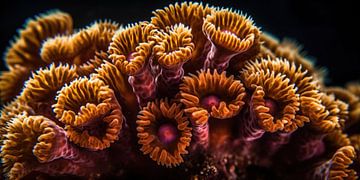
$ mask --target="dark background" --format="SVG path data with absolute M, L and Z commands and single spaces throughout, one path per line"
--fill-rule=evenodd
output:
M 252 16 L 257 26 L 261 27 L 263 31 L 269 32 L 281 38 L 286 37 L 293 38 L 303 45 L 306 52 L 316 59 L 317 65 L 328 68 L 328 85 L 342 85 L 348 81 L 360 80 L 359 37 L 359 28 L 355 26 L 360 22 L 355 11 L 359 8 L 354 3 L 343 1 L 287 0 L 270 1 L 268 0 L 241 0 L 228 1 L 204 1 L 212 5 L 226 7 L 230 7 L 241 10 Z M 123 24 L 145 20 L 150 20 L 152 11 L 177 1 L 164 1 L 156 0 L 138 1 L 134 0 L 128 1 L 110 1 L 106 0 L 96 1 L 80 1 L 74 0 L 70 1 L 50 0 L 20 1 L 16 0 L 6 1 L 1 1 L 0 16 L 1 27 L 0 32 L 0 51 L 4 52 L 9 44 L 9 40 L 13 39 L 14 35 L 17 35 L 17 29 L 23 26 L 26 19 L 39 13 L 44 12 L 50 9 L 58 9 L 70 13 L 74 20 L 75 27 L 78 28 L 85 26 L 97 19 L 111 19 Z M 6 69 L 2 60 L 0 70 Z

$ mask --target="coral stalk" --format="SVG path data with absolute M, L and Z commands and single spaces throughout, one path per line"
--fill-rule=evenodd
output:
M 179 85 L 184 74 L 183 65 L 185 63 L 191 58 L 194 47 L 194 45 L 192 42 L 193 37 L 190 29 L 182 24 L 176 24 L 167 32 L 162 32 L 152 33 L 157 34 L 150 37 L 155 40 L 156 44 L 153 49 L 155 54 L 154 59 L 160 66 L 161 70 L 159 74 L 156 79 L 157 87 L 160 94 L 164 95 L 168 94 L 165 90 L 171 90 L 176 92 L 178 84 Z M 159 29 L 155 31 L 160 31 Z
M 155 90 L 156 88 L 155 79 L 150 70 L 150 66 L 148 65 L 147 65 L 136 74 L 132 76 L 130 76 L 128 80 L 133 89 L 133 90 L 137 96 L 138 103 L 142 106 L 145 105 L 147 101 L 152 100 L 156 97 Z
M 154 99 L 155 97 L 156 89 L 155 78 L 151 71 L 150 66 L 150 58 L 154 42 L 148 40 L 150 33 L 154 28 L 153 24 L 149 24 L 146 22 L 141 22 L 138 24 L 129 25 L 126 29 L 121 29 L 116 32 L 109 47 L 109 57 L 118 68 L 124 73 L 129 76 L 129 82 L 131 85 L 135 94 L 137 95 L 138 102 L 141 106 L 146 105 L 146 102 Z
M 248 109 L 243 110 L 245 111 L 244 114 L 240 117 L 239 122 L 240 120 L 239 127 L 239 137 L 241 140 L 248 141 L 253 141 L 262 137 L 265 132 L 265 130 L 261 128 L 258 124 L 258 119 L 253 115 L 255 114 L 253 110 L 250 107 L 249 111 Z

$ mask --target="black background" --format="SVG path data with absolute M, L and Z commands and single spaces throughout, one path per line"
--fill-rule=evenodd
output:
M 257 26 L 261 27 L 263 31 L 270 32 L 280 38 L 289 37 L 296 40 L 303 45 L 306 52 L 316 59 L 317 65 L 328 68 L 328 85 L 342 85 L 348 81 L 360 80 L 359 37 L 360 32 L 357 26 L 360 21 L 356 16 L 358 7 L 354 3 L 343 1 L 289 0 L 280 0 L 276 1 L 262 0 L 258 1 L 252 0 L 242 0 L 232 1 L 229 0 L 225 1 L 203 1 L 206 3 L 217 6 L 228 7 L 241 10 L 246 13 L 252 16 Z M 110 1 L 106 0 L 96 1 L 76 1 L 45 0 L 23 1 L 14 0 L 10 1 L 1 1 L 0 8 L 1 36 L 0 51 L 4 52 L 9 44 L 9 40 L 13 39 L 14 35 L 17 35 L 17 29 L 22 27 L 26 19 L 39 13 L 44 12 L 50 9 L 58 9 L 70 13 L 74 20 L 75 28 L 80 28 L 89 24 L 97 19 L 111 19 L 123 24 L 145 20 L 150 20 L 153 10 L 161 8 L 177 1 L 162 1 L 158 0 L 136 1 Z M 0 70 L 4 70 L 5 66 L 2 60 Z

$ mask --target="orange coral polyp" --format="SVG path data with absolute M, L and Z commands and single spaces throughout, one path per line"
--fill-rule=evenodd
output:
M 321 98 L 321 104 L 326 107 L 323 110 L 319 112 L 319 116 L 321 116 L 322 121 L 315 121 L 313 122 L 314 126 L 312 127 L 316 129 L 316 130 L 321 131 L 326 133 L 334 131 L 335 129 L 339 129 L 344 126 L 345 121 L 348 119 L 348 105 L 340 100 L 334 98 L 336 97 L 332 94 L 323 94 Z
M 116 32 L 112 39 L 112 41 L 109 47 L 108 53 L 110 54 L 109 57 L 118 68 L 128 75 L 134 75 L 140 72 L 141 69 L 148 63 L 148 59 L 151 55 L 152 49 L 154 42 L 148 40 L 148 36 L 150 35 L 150 31 L 154 29 L 154 26 L 145 22 L 141 22 L 137 24 L 132 24 L 127 27 Z
M 213 117 L 221 119 L 231 118 L 239 113 L 241 109 L 244 104 L 243 99 L 246 94 L 243 85 L 239 80 L 235 80 L 233 76 L 227 77 L 225 72 L 219 74 L 215 69 L 212 73 L 209 68 L 207 71 L 203 71 L 199 72 L 197 76 L 193 75 L 184 77 L 183 83 L 180 86 L 180 100 L 186 107 L 185 111 L 192 114 L 192 116 L 198 116 L 196 115 L 209 107 L 205 104 L 201 105 L 201 101 L 211 95 L 214 95 L 221 100 L 220 101 L 218 107 L 212 106 L 210 111 L 207 112 Z M 199 121 L 199 123 L 206 123 L 207 121 Z M 229 96 L 226 99 L 225 96 Z
M 3 73 L 0 77 L 0 100 L 4 102 L 9 102 L 20 93 L 23 83 L 29 78 L 31 71 L 47 65 L 48 63 L 42 59 L 38 53 L 45 39 L 61 34 L 68 34 L 72 32 L 73 25 L 71 16 L 69 14 L 59 11 L 50 11 L 46 13 L 41 14 L 34 19 L 29 19 L 24 29 L 19 31 L 19 37 L 16 38 L 15 42 L 12 42 L 5 55 L 5 62 L 9 65 L 10 71 Z
M 10 67 L 10 71 L 5 71 L 1 73 L 0 78 L 0 102 L 9 102 L 13 100 L 21 91 L 23 87 L 23 83 L 16 83 L 19 82 L 25 82 L 30 76 L 30 70 L 26 67 L 18 65 L 14 65 L 13 67 Z
M 248 89 L 253 90 L 253 93 L 250 108 L 252 108 L 256 115 L 259 120 L 259 124 L 263 129 L 267 131 L 274 132 L 280 130 L 284 130 L 288 132 L 295 130 L 296 126 L 303 126 L 303 121 L 302 123 L 300 119 L 296 119 L 296 114 L 300 107 L 300 102 L 299 96 L 296 92 L 297 89 L 295 88 L 294 84 L 289 84 L 290 80 L 282 74 L 263 70 L 261 70 L 253 74 L 246 72 L 246 68 L 242 73 L 241 77 L 245 85 Z M 275 103 L 273 103 L 266 99 L 270 99 Z M 278 110 L 272 113 L 276 109 Z M 298 124 L 296 123 L 301 122 Z
M 118 24 L 105 21 L 103 21 L 93 23 L 91 26 L 81 30 L 74 34 L 66 36 L 59 36 L 49 39 L 43 43 L 41 50 L 41 56 L 43 60 L 49 63 L 53 62 L 58 63 L 66 63 L 73 64 L 82 68 L 82 65 L 92 63 L 91 59 L 93 59 L 96 54 L 102 51 L 106 51 L 111 39 L 115 32 L 118 28 Z
M 42 14 L 34 19 L 30 19 L 26 25 L 25 29 L 20 31 L 20 36 L 15 43 L 14 42 L 5 55 L 6 61 L 11 67 L 17 64 L 33 69 L 46 65 L 46 61 L 41 58 L 38 53 L 42 45 L 43 41 L 47 39 L 56 35 L 63 34 L 68 34 L 72 32 L 73 28 L 73 24 L 71 16 L 69 14 L 58 11 L 49 12 Z
M 82 78 L 74 81 L 68 86 L 65 86 L 59 93 L 57 99 L 57 103 L 53 106 L 56 117 L 65 124 L 69 139 L 82 147 L 88 148 L 92 150 L 100 150 L 108 147 L 117 139 L 122 127 L 123 119 L 121 108 L 117 101 L 113 91 L 100 80 L 95 78 L 93 79 Z M 93 128 L 90 127 L 94 124 L 98 123 L 102 124 L 99 128 L 94 131 L 100 131 L 93 134 L 91 132 Z
M 311 75 L 307 74 L 307 70 L 303 70 L 301 66 L 297 67 L 295 64 L 283 59 L 276 58 L 271 60 L 269 56 L 268 58 L 259 60 L 252 62 L 246 63 L 244 70 L 240 72 L 242 77 L 249 77 L 253 76 L 260 71 L 269 71 L 282 76 L 289 80 L 288 84 L 291 85 L 293 84 L 295 89 L 295 93 L 299 95 L 300 101 L 300 111 L 296 112 L 297 119 L 295 125 L 303 126 L 304 122 L 308 122 L 309 120 L 320 121 L 323 119 L 317 112 L 322 111 L 326 108 L 321 104 L 321 95 L 319 92 L 320 87 L 317 80 L 313 79 Z M 290 129 L 296 128 L 298 127 L 294 126 Z M 243 79 L 246 85 L 246 79 Z M 249 87 L 249 85 L 246 86 Z
M 77 77 L 76 69 L 71 66 L 67 64 L 62 65 L 62 64 L 58 65 L 52 64 L 49 68 L 41 69 L 35 73 L 33 73 L 32 77 L 27 81 L 23 90 L 19 98 L 25 101 L 32 104 L 38 102 L 47 103 L 45 102 L 56 100 L 52 98 L 56 95 L 57 91 L 61 89 L 61 87 L 68 83 L 69 83 Z
M 229 11 L 228 9 L 223 9 L 215 11 L 210 15 L 206 17 L 202 28 L 204 33 L 213 43 L 234 52 L 243 52 L 248 50 L 252 46 L 256 44 L 259 45 L 259 36 L 260 32 L 257 27 L 254 26 L 252 20 L 245 16 L 236 12 Z
M 4 106 L 0 113 L 0 145 L 2 145 L 3 141 L 6 137 L 7 132 L 6 128 L 11 121 L 11 119 L 12 119 L 19 115 L 34 115 L 35 113 L 33 109 L 25 102 L 21 100 L 17 99 Z
M 149 154 L 150 158 L 159 164 L 168 167 L 172 167 L 177 166 L 184 161 L 182 156 L 188 153 L 186 149 L 190 144 L 192 134 L 189 125 L 190 123 L 180 107 L 180 104 L 174 103 L 169 104 L 166 100 L 161 100 L 159 101 L 151 102 L 139 112 L 137 123 L 137 135 L 139 139 L 138 143 L 142 146 L 140 150 L 145 154 Z
M 312 176 L 307 178 L 313 178 L 317 177 L 318 178 L 334 180 L 337 179 L 357 179 L 356 171 L 353 169 L 348 167 L 352 164 L 356 157 L 356 153 L 354 147 L 352 146 L 344 146 L 340 148 L 333 154 L 333 155 L 330 160 L 327 161 L 322 164 L 313 172 Z M 329 173 L 323 173 L 324 171 Z
M 193 36 L 193 42 L 195 47 L 191 57 L 191 61 L 196 61 L 202 54 L 207 40 L 202 31 L 203 19 L 215 9 L 206 5 L 202 5 L 201 3 L 185 2 L 180 4 L 176 3 L 175 4 L 153 12 L 154 16 L 151 19 L 151 23 L 157 27 L 165 31 L 167 28 L 175 25 L 181 23 L 191 28 L 191 33 Z
M 348 121 L 345 121 L 344 125 L 346 129 L 352 126 L 358 122 L 360 121 L 360 97 L 357 96 L 351 92 L 349 90 L 338 87 L 328 87 L 324 90 L 328 93 L 334 94 L 336 98 L 348 104 L 348 110 L 349 114 Z
M 56 141 L 60 141 L 57 138 L 61 139 L 61 132 L 58 132 L 59 127 L 52 121 L 42 116 L 33 116 L 19 115 L 14 118 L 12 123 L 7 127 L 8 134 L 4 142 L 1 153 L 2 161 L 5 168 L 3 172 L 7 173 L 11 172 L 15 167 L 16 163 L 28 164 L 29 166 L 23 168 L 32 168 L 31 164 L 36 164 L 37 161 L 41 162 L 45 162 L 54 158 L 52 154 L 53 149 L 59 148 L 56 145 Z M 63 132 L 62 136 L 66 137 Z
M 116 67 L 113 63 L 106 61 L 101 65 L 101 67 L 97 69 L 96 68 L 96 73 L 92 74 L 92 78 L 99 79 L 101 80 L 111 88 L 117 96 L 119 103 L 120 103 L 124 102 L 125 106 L 124 108 L 128 107 L 132 111 L 136 111 L 138 106 L 137 102 L 136 97 L 130 85 L 127 81 L 127 76 Z
M 194 49 L 194 45 L 192 42 L 193 37 L 191 33 L 191 29 L 182 24 L 176 24 L 170 29 L 168 33 L 157 33 L 159 36 L 152 38 L 156 39 L 156 44 L 153 49 L 157 62 L 161 65 L 165 67 L 170 68 L 177 65 L 182 64 L 191 59 L 192 53 Z

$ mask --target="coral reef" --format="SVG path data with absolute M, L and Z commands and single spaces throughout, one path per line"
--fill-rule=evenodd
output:
M 71 15 L 58 11 L 50 11 L 28 21 L 16 40 L 12 42 L 4 57 L 9 69 L 0 75 L 0 86 L 1 112 L 0 117 L 1 177 L 8 179 L 50 179 L 55 177 L 61 179 L 77 178 L 84 179 L 142 178 L 203 179 L 357 179 L 360 171 L 360 82 L 351 82 L 345 87 L 329 87 L 324 83 L 325 73 L 303 54 L 299 45 L 287 39 L 281 41 L 257 27 L 251 17 L 239 11 L 190 2 L 175 4 L 153 12 L 153 17 L 147 21 L 122 26 L 112 21 L 97 21 L 82 29 L 74 30 Z

